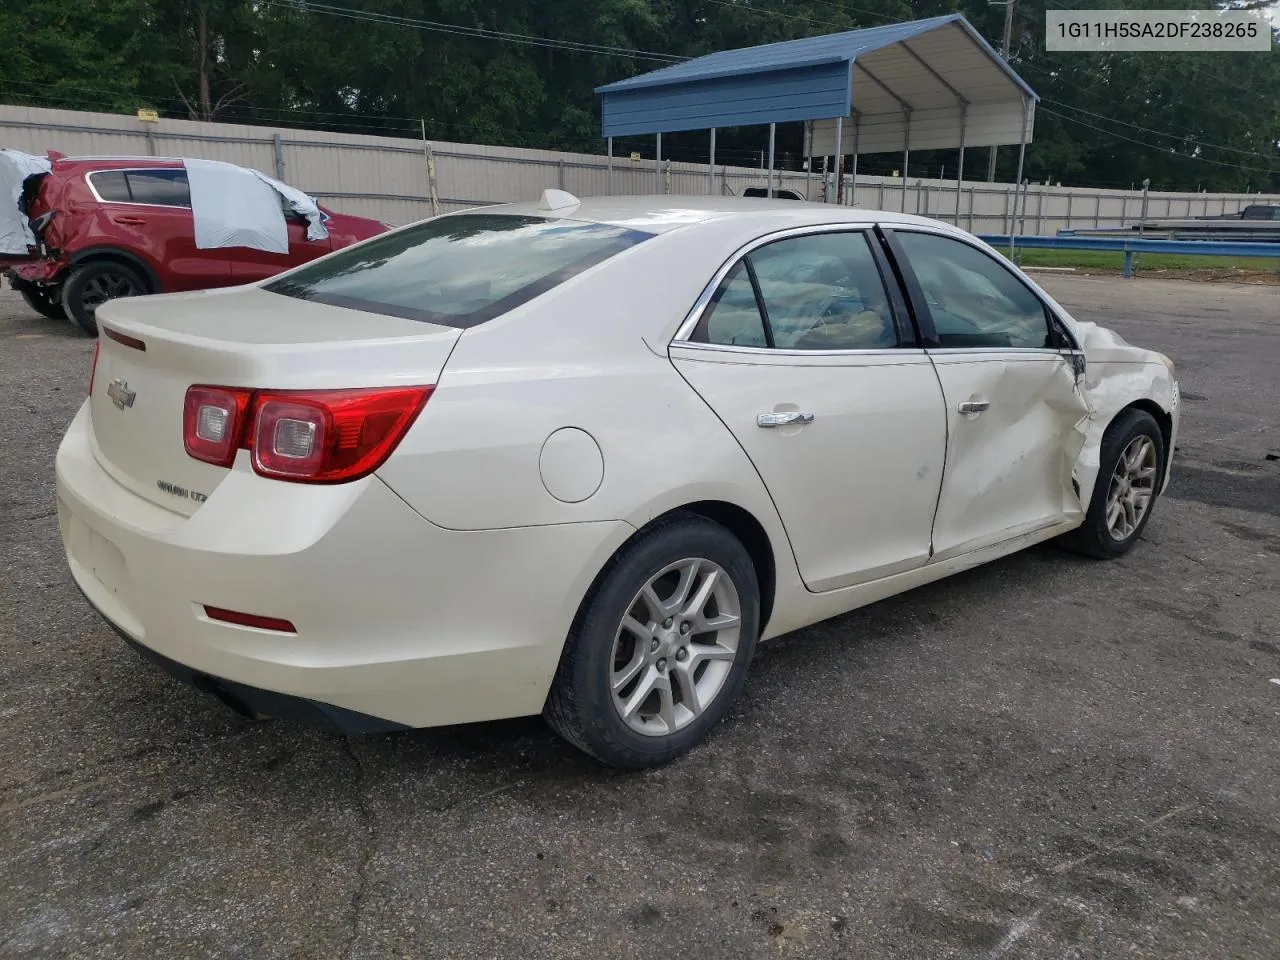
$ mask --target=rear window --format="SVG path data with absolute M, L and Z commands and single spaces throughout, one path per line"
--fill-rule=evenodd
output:
M 352 246 L 264 285 L 264 289 L 278 294 L 381 314 L 463 328 L 483 323 L 533 299 L 583 271 L 652 236 L 644 232 L 603 224 L 498 214 L 463 214 L 438 218 Z

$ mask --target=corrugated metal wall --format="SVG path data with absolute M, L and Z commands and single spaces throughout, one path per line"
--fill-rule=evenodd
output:
M 278 176 L 312 194 L 331 209 L 401 224 L 432 215 L 426 146 L 421 140 L 166 119 L 151 123 L 127 116 L 0 105 L 0 145 L 38 154 L 53 149 L 68 155 L 187 156 L 235 162 Z M 707 165 L 664 162 L 658 177 L 653 159 L 615 158 L 611 169 L 603 156 L 433 141 L 431 147 L 439 207 L 443 212 L 486 204 L 535 199 L 545 187 L 560 187 L 580 196 L 657 193 L 698 196 L 708 191 Z M 1034 235 L 1134 220 L 1142 214 L 1142 192 L 1030 185 L 1025 200 L 1023 233 Z M 855 202 L 864 208 L 917 213 L 950 221 L 957 219 L 956 182 L 911 178 L 858 177 Z M 959 225 L 978 233 L 1010 233 L 1017 207 L 1013 185 L 966 181 L 959 192 Z M 1150 193 L 1147 218 L 1200 216 L 1234 212 L 1251 202 L 1280 203 L 1280 197 L 1238 194 Z M 715 192 L 740 194 L 744 188 L 767 183 L 762 169 L 716 166 Z M 823 197 L 821 177 L 789 172 L 780 175 L 781 185 L 817 200 Z

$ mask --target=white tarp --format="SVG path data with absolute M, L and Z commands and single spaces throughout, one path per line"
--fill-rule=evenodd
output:
M 196 247 L 202 249 L 245 247 L 287 255 L 289 247 L 286 221 L 277 191 L 252 171 L 236 165 L 217 161 L 184 159 L 189 183 Z
M 307 240 L 314 241 L 327 239 L 329 235 L 317 203 L 308 195 L 297 189 L 255 170 L 251 170 L 257 177 L 272 187 L 285 198 L 292 210 L 308 220 Z
M 51 170 L 51 162 L 47 159 L 8 149 L 0 149 L 0 254 L 27 254 L 29 246 L 36 242 L 25 215 L 18 207 L 25 179 L 36 174 L 48 174 Z

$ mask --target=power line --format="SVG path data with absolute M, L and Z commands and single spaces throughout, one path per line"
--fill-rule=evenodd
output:
M 1052 100 L 1045 98 L 1041 103 L 1052 103 L 1056 105 L 1097 119 L 1175 140 L 1194 141 L 1198 146 L 1211 148 L 1216 150 L 1239 154 L 1265 160 L 1269 158 L 1266 155 L 1255 151 L 1249 151 L 1207 142 L 1193 134 L 1187 133 L 1183 134 L 1158 130 L 1092 112 L 1061 101 Z
M 737 10 L 818 25 L 837 27 L 843 30 L 851 29 L 848 25 L 828 20 L 822 20 L 795 14 L 774 10 L 760 8 L 728 0 L 704 0 L 707 2 Z M 839 7 L 844 12 L 855 12 L 881 20 L 896 21 L 896 19 L 887 15 L 863 9 L 852 7 Z
M 313 0 L 260 0 L 262 5 L 295 12 L 316 13 L 358 21 L 414 28 L 425 31 L 591 54 L 628 57 L 633 59 L 667 63 L 678 62 L 686 58 L 650 51 L 574 41 L 434 21 L 372 11 L 358 10 L 333 4 L 313 2 Z
M 1116 140 L 1122 141 L 1152 149 L 1153 145 L 1147 142 L 1124 136 L 1059 112 L 1041 105 L 1038 109 L 1065 121 L 1079 125 L 1103 134 Z M 1245 171 L 1274 176 L 1277 170 L 1253 167 L 1214 160 L 1204 157 L 1182 153 L 1172 149 L 1155 147 L 1173 157 Z

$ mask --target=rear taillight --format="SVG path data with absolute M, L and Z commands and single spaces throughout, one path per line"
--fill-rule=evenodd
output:
M 91 363 L 91 368 L 88 386 L 88 396 L 92 395 L 94 380 L 96 373 L 96 367 L 98 360 L 100 347 L 100 343 L 95 340 Z
M 249 391 L 224 387 L 192 386 L 187 393 L 184 414 L 184 440 L 188 454 L 198 459 L 224 466 L 231 465 L 239 448 L 251 449 L 253 470 L 262 476 L 298 482 L 337 483 L 353 480 L 371 473 L 383 463 L 408 430 L 432 392 L 432 386 L 308 391 Z
M 230 466 L 240 445 L 246 413 L 252 396 L 251 391 L 237 389 L 206 386 L 192 386 L 186 393 L 183 415 L 184 444 L 187 452 L 193 458 L 220 466 Z

